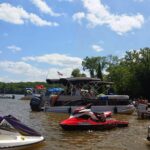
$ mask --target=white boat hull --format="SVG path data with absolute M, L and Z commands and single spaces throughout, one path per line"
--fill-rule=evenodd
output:
M 41 142 L 42 140 L 43 142 L 44 138 L 43 136 L 30 136 L 14 135 L 6 135 L 0 134 L 0 146 L 1 150 L 3 148 L 12 148 L 26 146 Z
M 109 111 L 114 112 L 115 107 L 117 108 L 117 113 L 122 114 L 131 114 L 135 111 L 135 107 L 133 105 L 129 105 L 121 106 L 123 105 L 113 106 L 114 105 L 110 106 L 112 105 L 108 106 L 92 106 L 91 109 L 93 112 L 100 112 Z M 47 112 L 53 112 L 64 113 L 68 113 L 68 111 L 71 107 L 71 111 L 72 111 L 78 107 L 81 107 L 79 106 L 70 106 L 72 107 L 68 106 L 55 106 L 53 107 L 45 107 L 44 111 Z

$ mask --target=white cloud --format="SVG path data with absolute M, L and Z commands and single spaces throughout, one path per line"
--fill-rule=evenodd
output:
M 24 62 L 18 61 L 20 62 L 6 61 L 0 61 L 0 70 L 2 71 L 6 71 L 10 73 L 11 74 L 15 74 L 20 76 L 20 82 L 24 76 L 26 79 L 24 80 L 29 81 L 39 81 L 43 79 L 43 77 L 46 77 L 46 71 L 41 70 L 43 69 L 39 69 L 35 67 L 34 67 L 31 65 Z
M 51 9 L 53 8 L 50 8 L 44 0 L 32 0 L 32 2 L 35 6 L 39 8 L 41 12 L 48 14 L 50 14 L 52 16 L 57 16 L 55 17 L 62 15 L 58 13 L 56 13 Z
M 139 13 L 135 14 L 137 15 L 133 15 L 121 14 L 122 15 L 115 14 L 111 14 L 108 8 L 108 6 L 104 6 L 101 1 L 102 0 L 82 0 L 84 8 L 86 9 L 85 17 L 83 17 L 76 19 L 79 22 L 84 19 L 85 19 L 89 22 L 88 26 L 91 27 L 99 26 L 104 25 L 108 26 L 111 30 L 115 31 L 117 34 L 122 35 L 122 34 L 130 31 L 137 28 L 141 28 L 141 27 L 144 22 L 144 16 Z M 72 16 L 78 16 L 78 13 L 77 13 Z M 83 13 L 85 12 L 81 12 L 79 13 Z
M 67 67 L 65 66 L 59 66 L 59 65 L 56 67 L 50 67 L 46 69 L 39 68 L 32 66 L 32 65 L 22 61 L 15 62 L 11 61 L 0 61 L 0 68 L 1 72 L 7 72 L 7 76 L 4 77 L 0 76 L 0 81 L 7 82 L 16 82 L 25 81 L 23 82 L 30 81 L 32 82 L 37 81 L 45 81 L 47 77 L 48 78 L 55 79 L 59 78 L 57 71 L 61 72 L 63 75 L 63 77 L 70 77 L 71 75 L 72 70 L 75 69 L 76 67 L 74 69 L 72 65 Z M 90 74 L 86 72 L 85 72 L 84 73 L 88 75 Z M 81 63 L 78 67 L 81 68 Z
M 22 50 L 21 48 L 14 45 L 9 45 L 11 46 L 6 47 L 14 53 L 19 52 Z
M 77 12 L 79 13 L 75 13 L 73 16 L 73 20 L 78 22 L 81 23 L 81 21 L 84 17 L 85 19 L 85 14 L 82 12 Z
M 49 22 L 40 18 L 40 17 L 32 13 L 30 15 L 30 21 L 34 24 L 40 26 L 58 26 L 59 24 L 55 22 Z
M 39 74 L 41 72 L 39 70 L 31 66 L 31 65 L 24 62 L 18 61 L 20 62 L 6 61 L 2 61 L 4 62 L 0 62 L 0 68 L 3 70 L 16 74 L 22 74 L 23 73 L 29 76 L 30 76 L 31 69 L 32 70 L 34 71 L 31 71 Z
M 29 21 L 35 25 L 40 26 L 58 26 L 58 23 L 54 22 L 50 22 L 42 19 L 38 16 L 36 14 L 30 13 L 29 13 L 26 11 L 21 7 L 20 6 L 16 7 L 13 6 L 8 3 L 1 3 L 0 6 L 0 20 L 1 20 L 11 23 L 16 24 L 20 25 L 18 24 L 23 24 L 28 21 Z
M 0 76 L 0 82 L 17 82 L 17 80 L 10 79 L 8 76 Z
M 100 45 L 93 44 L 95 45 L 92 45 L 92 49 L 96 51 L 96 52 L 100 52 L 104 50 L 103 49 Z
M 63 77 L 70 77 L 73 69 L 78 68 L 82 71 L 82 67 L 81 62 L 82 64 L 82 59 L 78 57 L 73 57 L 63 54 L 50 54 L 48 55 L 39 56 L 31 57 L 25 57 L 20 61 L 15 62 L 13 61 L 0 61 L 0 69 L 3 74 L 7 73 L 6 74 L 5 77 L 0 76 L 0 81 L 7 82 L 16 82 L 25 81 L 23 82 L 30 81 L 45 81 L 46 78 L 56 79 L 59 78 L 57 71 L 61 72 L 63 75 Z M 36 63 L 36 67 L 32 64 L 34 60 Z M 86 70 L 86 72 L 83 72 L 89 76 L 89 74 Z M 42 63 L 46 63 L 49 64 L 49 65 L 42 64 Z M 44 65 L 44 69 L 42 66 Z M 27 61 L 29 62 L 24 62 Z
M 81 66 L 82 60 L 81 58 L 77 57 L 73 57 L 63 54 L 53 53 L 55 54 L 48 54 L 41 56 L 29 57 L 25 57 L 21 60 L 26 61 L 33 61 L 45 63 L 53 65 L 55 65 L 63 67 L 70 67 L 72 68 Z

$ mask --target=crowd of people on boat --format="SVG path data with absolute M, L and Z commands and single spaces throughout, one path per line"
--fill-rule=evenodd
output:
M 134 99 L 133 102 L 133 103 L 136 108 L 139 104 L 143 104 L 148 105 L 148 99 L 144 98 L 141 97 L 141 98 Z
M 86 89 L 82 89 L 80 85 L 71 85 L 71 87 L 68 87 L 70 88 L 65 91 L 70 91 L 68 95 L 75 96 L 77 96 L 85 98 L 90 98 L 88 99 L 95 97 L 96 96 L 93 89 L 91 87 L 87 87 L 89 88 L 85 90 Z M 51 94 L 50 101 L 50 105 L 53 106 L 54 106 L 56 102 L 59 98 L 59 96 L 64 94 L 66 92 L 59 91 L 61 92 L 53 92 L 55 93 Z
M 103 95 L 113 95 L 114 93 L 114 91 L 112 87 L 111 86 L 107 87 L 106 91 L 103 91 L 105 92 L 98 94 L 99 93 L 95 92 L 95 89 L 89 85 L 85 88 L 81 85 L 79 84 L 70 84 L 72 85 L 68 86 L 67 87 L 64 91 L 54 92 L 51 94 L 50 101 L 50 105 L 53 106 L 54 106 L 58 99 L 59 99 L 60 95 L 64 95 L 77 96 L 84 98 L 91 99 L 95 99 Z
M 72 85 L 71 88 L 71 96 L 80 96 L 90 98 L 95 96 L 94 92 L 90 86 L 89 86 L 87 90 L 82 89 L 80 85 Z

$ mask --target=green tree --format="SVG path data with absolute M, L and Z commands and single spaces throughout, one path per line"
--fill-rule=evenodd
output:
M 73 77 L 86 77 L 86 75 L 85 74 L 80 72 L 80 69 L 77 68 L 73 70 L 71 74 Z
M 95 73 L 96 73 L 97 66 L 99 59 L 99 57 L 90 57 L 92 58 L 86 57 L 82 62 L 83 70 L 89 70 L 90 75 L 92 78 L 95 77 Z
M 110 64 L 107 70 L 109 73 L 106 79 L 111 78 L 114 83 L 115 81 L 116 89 L 119 93 L 125 93 L 130 95 L 133 97 L 138 97 L 142 96 L 143 97 L 150 98 L 150 94 L 149 96 L 150 90 L 149 86 L 150 76 L 150 48 L 142 48 L 144 49 L 129 51 L 127 51 L 125 55 L 122 59 L 120 59 L 118 63 L 111 65 Z
M 88 70 L 90 74 L 91 77 L 94 78 L 92 77 L 97 77 L 103 79 L 103 75 L 102 72 L 106 67 L 107 66 L 106 57 L 90 57 L 92 58 L 86 57 L 82 62 L 83 70 Z
M 101 68 L 101 64 L 99 63 L 97 67 L 98 67 L 97 70 L 97 78 L 101 78 L 99 79 L 103 80 L 102 69 Z

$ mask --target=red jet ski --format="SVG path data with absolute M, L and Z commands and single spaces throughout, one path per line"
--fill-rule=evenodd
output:
M 90 109 L 81 109 L 81 111 L 76 112 L 67 119 L 61 122 L 60 125 L 64 130 L 106 130 L 111 129 L 117 127 L 126 127 L 128 126 L 128 122 L 126 121 L 121 121 L 108 118 L 109 117 L 111 117 L 111 112 L 97 113 L 92 112 Z

